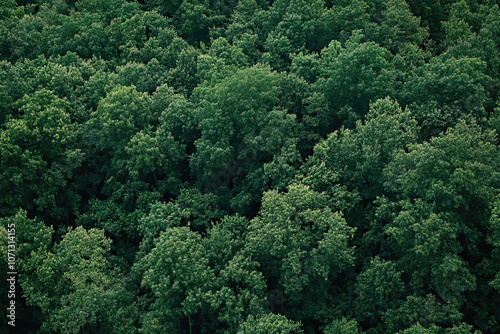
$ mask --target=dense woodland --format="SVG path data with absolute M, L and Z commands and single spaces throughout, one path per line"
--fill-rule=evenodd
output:
M 496 0 L 107 0 L 53 1 L 0 0 L 0 227 L 1 268 L 7 268 L 8 224 L 16 225 L 16 264 L 19 277 L 15 333 L 133 333 L 344 334 L 353 333 L 449 334 L 500 333 L 500 7 Z M 7 307 L 5 282 L 0 290 L 3 312 Z

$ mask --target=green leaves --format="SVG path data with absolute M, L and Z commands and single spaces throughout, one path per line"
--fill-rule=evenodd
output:
M 293 334 L 302 334 L 303 332 L 300 328 L 300 324 L 291 320 L 287 319 L 285 316 L 276 314 L 270 314 L 257 318 L 249 316 L 245 323 L 241 325 L 237 333 L 240 334 L 248 334 L 252 333 L 259 334 Z
M 359 326 L 355 320 L 347 320 L 346 318 L 342 318 L 342 319 L 335 320 L 329 324 L 330 325 L 325 326 L 324 331 L 325 334 L 347 334 L 349 333 L 356 334 L 363 333 L 359 331 Z
M 329 135 L 327 139 L 317 144 L 314 149 L 314 153 L 302 167 L 301 175 L 297 178 L 317 191 L 324 191 L 331 196 L 332 205 L 336 208 L 345 212 L 353 208 L 360 199 L 374 199 L 384 192 L 382 170 L 392 158 L 393 154 L 399 149 L 404 149 L 407 144 L 414 142 L 417 138 L 418 128 L 416 122 L 409 111 L 402 111 L 397 103 L 388 97 L 378 100 L 372 104 L 364 122 L 357 121 L 355 130 L 342 129 Z
M 394 53 L 405 54 L 407 49 L 412 46 L 420 47 L 424 41 L 428 36 L 427 28 L 420 27 L 420 18 L 416 17 L 410 10 L 406 1 L 394 0 L 385 2 L 381 2 L 381 6 L 374 5 L 376 11 L 372 14 L 372 20 L 379 24 L 367 27 L 365 35 Z
M 388 331 L 394 332 L 408 328 L 415 330 L 411 325 L 416 323 L 421 325 L 416 327 L 424 326 L 424 328 L 433 327 L 437 324 L 447 326 L 451 324 L 458 324 L 462 316 L 454 303 L 444 303 L 432 294 L 429 294 L 421 297 L 412 296 L 408 296 L 404 302 L 400 307 L 386 311 L 384 315 L 384 320 Z
M 132 136 L 136 134 L 141 129 L 147 128 L 151 119 L 148 96 L 138 93 L 134 87 L 117 87 L 107 95 L 105 99 L 101 100 L 96 111 L 93 114 L 92 125 L 100 130 L 99 136 L 100 140 L 98 146 L 101 149 L 121 148 L 125 146 Z
M 262 200 L 262 206 L 259 216 L 251 221 L 246 238 L 245 251 L 262 264 L 262 270 L 266 278 L 276 280 L 278 285 L 284 287 L 284 291 L 289 297 L 289 305 L 305 303 L 301 313 L 305 315 L 313 311 L 307 308 L 312 300 L 326 298 L 326 292 L 319 287 L 325 286 L 328 280 L 334 278 L 353 262 L 352 248 L 348 246 L 348 240 L 352 237 L 353 229 L 347 226 L 344 220 L 339 213 L 333 213 L 327 206 L 328 200 L 325 194 L 314 192 L 305 185 L 290 185 L 286 193 L 271 191 L 265 193 Z
M 131 138 L 125 149 L 128 155 L 125 163 L 125 167 L 129 174 L 130 178 L 136 180 L 140 179 L 145 180 L 152 174 L 154 180 L 162 192 L 167 191 L 175 193 L 175 188 L 180 189 L 180 183 L 176 177 L 180 174 L 175 172 L 177 165 L 185 156 L 184 151 L 184 147 L 177 142 L 170 133 L 166 133 L 160 130 L 157 130 L 154 137 L 142 131 L 139 132 Z M 165 175 L 165 177 L 162 181 L 168 184 L 161 186 L 158 178 Z
M 402 296 L 404 292 L 404 285 L 401 276 L 401 272 L 398 272 L 394 264 L 389 261 L 384 261 L 379 258 L 373 258 L 368 268 L 358 275 L 355 290 L 356 297 L 355 304 L 355 311 L 358 319 L 363 322 L 367 322 L 373 325 L 377 324 L 385 309 L 389 307 L 394 307 L 399 304 L 399 300 Z
M 460 122 L 455 128 L 422 144 L 408 146 L 408 152 L 399 151 L 384 170 L 386 189 L 392 192 L 395 200 L 392 204 L 385 198 L 378 200 L 378 218 L 385 222 L 385 233 L 390 236 L 387 246 L 388 254 L 399 259 L 400 266 L 408 276 L 413 289 L 432 289 L 440 299 L 458 309 L 464 302 L 469 291 L 475 290 L 477 285 L 474 263 L 477 259 L 490 258 L 489 251 L 480 250 L 482 244 L 487 236 L 485 228 L 490 220 L 490 209 L 496 197 L 498 165 L 498 157 L 495 134 L 487 131 L 481 131 L 477 124 Z M 393 237 L 397 245 L 390 245 Z
M 105 237 L 102 230 L 92 229 L 87 231 L 80 227 L 67 233 L 59 244 L 58 243 L 50 253 L 32 253 L 31 257 L 35 260 L 39 256 L 44 256 L 39 260 L 37 268 L 32 268 L 30 273 L 21 283 L 26 298 L 29 304 L 40 307 L 46 319 L 41 330 L 45 332 L 59 331 L 63 333 L 73 333 L 82 329 L 86 326 L 95 324 L 103 320 L 101 316 L 101 311 L 105 306 L 106 295 L 112 287 L 113 282 L 107 257 L 111 241 Z
M 467 263 L 459 257 L 455 255 L 449 255 L 444 258 L 442 263 L 438 266 L 435 266 L 431 272 L 431 274 L 434 278 L 433 283 L 438 295 L 446 302 L 457 302 L 464 291 L 473 290 L 476 286 L 476 281 L 474 276 L 472 276 L 467 267 Z
M 190 158 L 190 168 L 197 178 L 198 183 L 205 186 L 211 182 L 212 176 L 223 171 L 232 164 L 237 163 L 241 171 L 233 179 L 233 196 L 243 191 L 259 196 L 264 188 L 264 182 L 259 164 L 271 160 L 274 155 L 279 153 L 281 149 L 294 134 L 296 124 L 295 117 L 279 107 L 279 95 L 278 76 L 265 66 L 255 66 L 249 69 L 242 70 L 212 87 L 204 87 L 196 91 L 195 96 L 200 102 L 197 118 L 198 126 L 201 132 L 201 138 L 195 142 L 197 150 Z M 231 204 L 233 208 L 240 212 L 245 210 L 238 209 L 255 202 L 257 198 L 253 195 L 251 201 L 245 200 L 242 204 L 238 198 Z M 229 189 L 221 189 L 226 195 Z
M 374 43 L 359 43 L 359 35 L 354 35 L 346 44 L 346 48 L 338 49 L 334 41 L 320 53 L 325 55 L 323 75 L 324 79 L 318 82 L 320 89 L 328 100 L 329 107 L 340 122 L 347 121 L 346 125 L 352 126 L 355 120 L 362 119 L 368 110 L 369 103 L 389 95 L 394 89 L 396 75 L 392 63 L 392 57 L 387 50 Z
M 150 289 L 155 297 L 155 301 L 152 307 L 162 317 L 160 321 L 168 323 L 178 329 L 180 318 L 193 315 L 201 310 L 204 294 L 209 290 L 214 279 L 214 272 L 209 268 L 204 248 L 200 243 L 201 239 L 199 235 L 190 231 L 185 227 L 167 229 L 160 237 L 156 246 L 141 262 L 144 269 L 144 276 L 142 282 L 142 286 Z
M 19 332 L 64 333 L 381 333 L 497 333 L 500 328 L 500 233 L 499 174 L 500 10 L 495 1 L 449 0 L 274 0 L 62 1 L 0 0 L 0 238 L 0 248 L 6 253 L 8 225 L 15 224 L 20 288 Z
M 82 152 L 74 147 L 78 134 L 76 125 L 71 124 L 70 117 L 66 110 L 68 106 L 67 102 L 56 97 L 51 91 L 41 90 L 29 97 L 27 96 L 19 101 L 20 110 L 23 114 L 21 118 L 9 120 L 0 133 L 0 147 L 1 165 L 0 183 L 6 194 L 0 199 L 0 203 L 8 204 L 3 208 L 3 214 L 11 214 L 20 207 L 56 218 L 60 218 L 72 210 L 77 204 L 78 198 L 72 186 L 67 183 L 72 176 L 74 170 L 79 167 L 84 158 Z
M 486 63 L 476 58 L 455 58 L 443 56 L 435 57 L 428 63 L 416 69 L 410 77 L 405 86 L 405 100 L 409 103 L 416 118 L 423 124 L 427 131 L 426 136 L 434 135 L 450 126 L 454 126 L 459 119 L 470 120 L 472 116 L 479 120 L 486 115 L 484 109 L 487 99 L 485 86 L 488 79 L 485 75 Z M 435 130 L 429 133 L 430 128 Z
M 402 195 L 410 198 L 419 197 L 429 202 L 435 201 L 439 208 L 461 208 L 467 210 L 474 210 L 479 207 L 486 207 L 494 196 L 498 171 L 496 167 L 498 158 L 495 135 L 491 132 L 482 132 L 477 124 L 460 122 L 455 129 L 450 129 L 447 133 L 420 145 L 412 145 L 408 153 L 400 152 L 388 166 L 384 172 L 387 182 L 388 189 L 399 189 Z
M 226 328 L 226 332 L 236 333 L 240 325 L 245 322 L 247 316 L 261 314 L 263 310 L 264 294 L 266 287 L 264 276 L 257 269 L 258 263 L 241 254 L 237 254 L 228 262 L 218 275 L 215 291 L 211 292 L 207 297 L 211 305 L 211 309 L 217 314 L 217 321 Z M 221 326 L 219 324 L 219 332 Z

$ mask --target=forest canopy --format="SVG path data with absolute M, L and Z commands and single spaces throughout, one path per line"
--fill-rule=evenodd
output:
M 0 259 L 4 274 L 16 270 L 16 297 L 0 299 L 5 313 L 13 299 L 16 307 L 15 328 L 4 313 L 1 328 L 12 333 L 102 333 L 357 334 L 473 334 L 500 333 L 500 4 L 495 0 L 75 0 L 0 0 Z M 11 291 L 4 278 L 0 294 L 7 297 Z

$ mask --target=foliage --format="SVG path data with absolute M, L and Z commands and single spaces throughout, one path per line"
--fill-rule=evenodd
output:
M 0 263 L 6 267 L 14 243 L 18 283 L 16 294 L 17 332 L 28 333 L 492 333 L 500 332 L 500 98 L 500 8 L 496 0 L 183 0 L 48 0 L 0 0 Z M 8 324 L 2 323 L 0 332 L 9 332 Z

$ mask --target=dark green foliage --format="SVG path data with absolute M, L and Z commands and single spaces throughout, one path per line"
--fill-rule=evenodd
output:
M 0 265 L 5 273 L 14 245 L 18 278 L 16 296 L 17 328 L 1 323 L 0 333 L 233 333 L 324 333 L 328 334 L 373 333 L 491 334 L 500 332 L 500 7 L 496 0 L 106 0 L 0 0 Z M 7 296 L 8 287 L 2 283 L 0 293 Z M 10 300 L 3 299 L 1 305 L 4 311 Z
M 349 320 L 349 321 L 345 318 L 341 318 L 343 319 L 335 320 L 324 328 L 324 333 L 327 334 L 345 334 L 349 333 L 352 334 L 356 334 L 363 333 L 359 330 L 359 326 L 355 320 Z
M 106 257 L 111 241 L 105 238 L 103 231 L 93 229 L 86 231 L 81 227 L 67 233 L 59 243 L 50 251 L 32 253 L 30 261 L 37 263 L 31 265 L 31 270 L 21 284 L 29 304 L 39 306 L 47 320 L 42 327 L 42 332 L 49 332 L 59 331 L 63 333 L 73 333 L 87 326 L 91 326 L 103 321 L 101 309 L 107 307 L 107 303 L 112 302 L 112 290 L 113 284 L 111 268 Z
M 370 266 L 358 275 L 355 290 L 356 297 L 355 304 L 355 313 L 360 321 L 369 323 L 373 325 L 377 324 L 380 320 L 380 318 L 389 305 L 395 307 L 399 304 L 399 300 L 403 294 L 404 290 L 404 286 L 401 277 L 401 273 L 397 271 L 393 263 L 380 260 L 379 258 L 375 258 L 370 262 Z
M 300 324 L 290 320 L 285 317 L 281 315 L 272 314 L 268 314 L 268 315 L 258 318 L 251 316 L 241 325 L 237 333 L 240 334 L 248 334 L 252 333 L 261 334 L 293 334 L 302 334 L 303 332 L 300 328 Z
M 295 117 L 279 106 L 280 89 L 277 75 L 267 67 L 255 66 L 248 69 L 242 70 L 211 87 L 202 87 L 196 91 L 195 98 L 200 100 L 196 120 L 202 136 L 195 142 L 196 151 L 190 158 L 190 167 L 201 188 L 219 194 L 223 205 L 230 205 L 234 211 L 244 213 L 246 208 L 256 203 L 265 189 L 265 180 L 262 165 L 272 160 L 273 156 L 278 155 L 283 148 L 291 144 L 297 124 Z
M 261 263 L 264 276 L 276 284 L 269 288 L 282 288 L 288 300 L 286 305 L 290 308 L 287 313 L 300 318 L 313 317 L 314 313 L 320 311 L 317 304 L 324 305 L 329 298 L 327 286 L 328 280 L 334 279 L 353 262 L 352 250 L 347 244 L 354 231 L 346 225 L 345 221 L 339 213 L 333 213 L 328 206 L 328 197 L 322 193 L 317 193 L 302 185 L 291 185 L 287 193 L 281 194 L 275 191 L 266 192 L 263 197 L 261 210 L 258 217 L 252 220 L 248 228 L 245 251 Z
M 1 214 L 12 214 L 19 208 L 29 210 L 31 214 L 39 214 L 45 217 L 60 219 L 72 214 L 78 203 L 79 198 L 75 185 L 69 182 L 72 178 L 75 169 L 81 165 L 84 157 L 83 152 L 75 146 L 78 139 L 78 126 L 71 123 L 67 101 L 57 97 L 50 91 L 43 89 L 21 99 L 17 103 L 21 116 L 7 121 L 0 133 L 0 149 L 1 165 L 0 185 L 2 189 L 2 197 L 0 201 L 2 205 Z
M 332 41 L 329 46 L 321 51 L 322 78 L 317 83 L 321 92 L 325 95 L 330 112 L 334 112 L 329 116 L 337 120 L 340 124 L 331 124 L 337 128 L 344 121 L 346 126 L 352 127 L 356 120 L 362 118 L 368 111 L 369 103 L 391 94 L 395 89 L 396 74 L 392 62 L 392 57 L 388 50 L 374 43 L 359 43 L 360 35 L 354 35 L 346 44 L 346 48 L 342 47 L 338 41 Z

